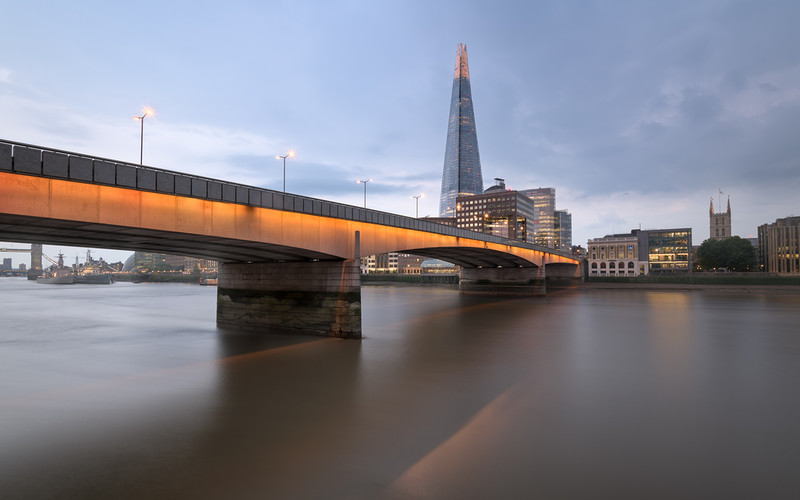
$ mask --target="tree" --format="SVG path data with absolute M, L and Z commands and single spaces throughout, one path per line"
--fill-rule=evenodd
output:
M 741 272 L 753 270 L 757 267 L 756 253 L 754 248 L 749 241 L 738 236 L 734 236 L 721 240 L 709 239 L 704 241 L 699 248 L 697 253 L 699 266 L 704 270 L 708 271 L 723 268 L 733 271 Z

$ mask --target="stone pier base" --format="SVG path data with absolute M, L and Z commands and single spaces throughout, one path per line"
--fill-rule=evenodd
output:
M 541 296 L 546 295 L 545 273 L 543 267 L 531 268 L 465 268 L 460 269 L 460 288 L 463 293 L 476 293 L 502 295 Z
M 217 301 L 217 324 L 222 327 L 232 327 L 256 330 L 266 333 L 292 333 L 347 338 L 361 338 L 361 304 L 359 267 L 356 260 L 332 262 L 288 262 L 284 263 L 220 264 Z

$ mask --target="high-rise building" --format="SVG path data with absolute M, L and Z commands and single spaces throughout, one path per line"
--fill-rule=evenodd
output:
M 506 190 L 504 180 L 497 178 L 498 184 L 485 190 L 483 194 L 458 197 L 456 205 L 456 226 L 462 228 L 520 241 L 533 242 L 532 235 L 529 230 L 531 222 L 535 218 L 533 201 L 519 191 Z
M 483 183 L 471 92 L 466 46 L 459 43 L 452 90 L 445 156 L 443 170 L 439 213 L 440 217 L 455 217 L 457 196 L 482 194 L 483 190 Z
M 555 204 L 555 188 L 550 187 L 546 188 L 542 188 L 523 190 L 519 192 L 531 199 L 534 203 L 535 217 L 533 224 L 529 226 L 529 230 L 533 236 L 533 243 L 542 246 L 550 248 L 556 248 L 556 242 L 557 238 L 556 231 Z
M 710 203 L 709 215 L 710 227 L 709 238 L 717 240 L 728 238 L 732 236 L 730 197 L 728 197 L 726 212 L 719 213 L 715 213 L 712 196 Z
M 554 210 L 555 219 L 556 241 L 556 249 L 567 252 L 571 252 L 572 244 L 572 218 L 570 213 L 566 210 Z

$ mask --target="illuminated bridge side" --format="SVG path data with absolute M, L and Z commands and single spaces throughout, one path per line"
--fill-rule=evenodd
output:
M 542 279 L 547 266 L 577 275 L 578 262 L 570 256 L 541 247 L 407 217 L 243 185 L 68 152 L 0 141 L 0 239 L 6 240 L 170 253 L 219 260 L 222 264 L 218 302 L 219 324 L 277 327 L 348 337 L 360 337 L 359 256 L 400 250 L 459 263 L 465 270 L 465 283 L 493 281 L 479 276 L 490 270 L 495 281 L 512 283 L 516 287 Z M 509 280 L 511 270 L 527 278 Z M 293 305 L 288 291 L 301 297 Z M 286 316 L 274 312 L 288 308 L 293 311 Z M 307 316 L 314 325 L 303 324 Z

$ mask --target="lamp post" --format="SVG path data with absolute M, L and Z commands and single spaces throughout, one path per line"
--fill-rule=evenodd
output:
M 415 218 L 419 218 L 418 214 L 419 198 L 423 197 L 424 193 L 422 193 L 418 195 L 412 195 L 411 197 L 415 199 L 416 210 L 415 211 Z
M 367 206 L 367 183 L 373 180 L 372 178 L 365 180 L 357 180 L 357 183 L 363 183 L 364 185 L 364 208 L 368 207 Z
M 140 167 L 143 163 L 143 130 L 144 120 L 146 116 L 153 114 L 153 112 L 150 108 L 146 108 L 143 112 L 143 116 L 135 116 L 134 118 L 140 121 L 141 125 L 140 140 Z
M 276 155 L 276 159 L 283 159 L 283 191 L 285 194 L 286 190 L 285 182 L 286 180 L 286 158 L 288 157 L 292 157 L 296 156 L 294 151 L 290 151 L 285 155 Z

